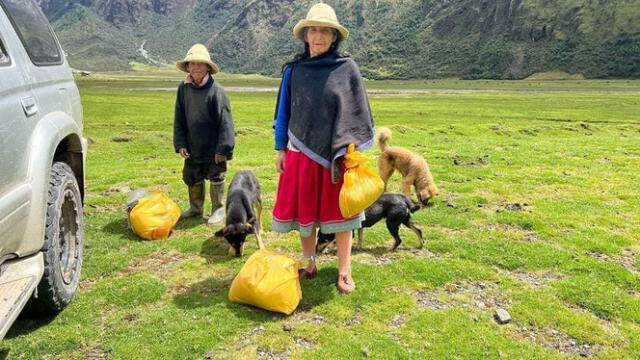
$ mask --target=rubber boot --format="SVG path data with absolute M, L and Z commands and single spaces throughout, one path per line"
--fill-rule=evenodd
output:
M 210 183 L 210 194 L 212 205 L 212 209 L 211 214 L 207 222 L 208 225 L 219 225 L 223 223 L 225 212 L 224 207 L 222 202 L 224 194 L 224 182 L 218 183 Z
M 200 215 L 203 213 L 203 209 L 205 193 L 205 189 L 204 182 L 200 182 L 188 187 L 189 201 L 190 205 L 189 209 L 181 213 L 180 220 Z

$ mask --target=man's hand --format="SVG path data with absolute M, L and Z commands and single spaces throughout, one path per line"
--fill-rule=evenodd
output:
M 216 153 L 214 157 L 214 161 L 216 164 L 224 162 L 227 160 L 227 157 L 224 155 Z
M 286 152 L 283 150 L 278 150 L 276 161 L 276 169 L 278 173 L 282 174 L 284 171 L 285 160 L 286 156 Z
M 186 148 L 180 148 L 179 151 L 180 156 L 184 158 L 185 159 L 189 158 L 192 155 L 190 154 L 189 154 Z

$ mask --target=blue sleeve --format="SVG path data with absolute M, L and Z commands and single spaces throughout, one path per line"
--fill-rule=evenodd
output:
M 288 126 L 290 115 L 290 104 L 291 96 L 290 92 L 289 81 L 291 74 L 291 67 L 286 67 L 282 77 L 280 94 L 278 102 L 276 118 L 274 122 L 275 132 L 275 150 L 285 150 L 288 142 Z

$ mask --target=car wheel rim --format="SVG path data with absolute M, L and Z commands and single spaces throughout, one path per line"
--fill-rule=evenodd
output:
M 69 189 L 65 189 L 63 196 L 63 202 L 61 206 L 61 214 L 59 222 L 60 259 L 60 265 L 62 278 L 65 284 L 71 284 L 75 276 L 77 270 L 79 257 L 80 242 L 77 204 L 74 192 Z

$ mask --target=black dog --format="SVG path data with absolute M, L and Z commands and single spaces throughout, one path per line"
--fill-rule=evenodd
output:
M 362 228 L 358 228 L 358 247 L 362 247 L 363 237 L 363 228 L 367 228 L 372 226 L 383 218 L 386 218 L 387 229 L 393 237 L 395 241 L 391 251 L 395 251 L 402 241 L 398 234 L 400 225 L 403 224 L 412 230 L 417 236 L 420 241 L 420 248 L 424 246 L 424 241 L 421 230 L 412 223 L 411 218 L 411 214 L 421 208 L 402 194 L 397 194 L 385 193 L 375 203 L 365 210 L 365 219 L 362 223 Z M 316 250 L 317 253 L 321 253 L 331 242 L 335 240 L 335 234 L 325 234 L 318 231 Z
M 260 195 L 260 184 L 254 174 L 250 171 L 246 170 L 235 174 L 229 186 L 226 204 L 226 226 L 215 233 L 216 237 L 224 237 L 230 245 L 229 253 L 239 257 L 243 255 L 246 238 L 248 234 L 255 234 L 257 239 L 259 248 L 263 249 L 264 245 L 260 236 L 262 203 Z

